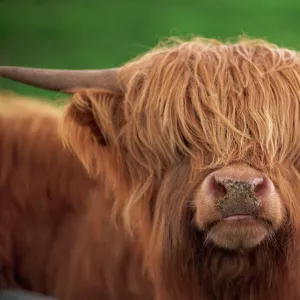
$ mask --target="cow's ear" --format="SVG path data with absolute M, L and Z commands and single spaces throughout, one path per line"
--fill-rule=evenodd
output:
M 112 147 L 116 146 L 118 133 L 122 125 L 123 117 L 123 96 L 107 90 L 99 90 L 89 89 L 79 91 L 74 93 L 71 102 L 67 107 L 60 123 L 59 130 L 64 143 L 75 153 L 90 173 L 96 175 L 100 170 L 101 163 L 103 160 L 103 154 L 108 152 Z

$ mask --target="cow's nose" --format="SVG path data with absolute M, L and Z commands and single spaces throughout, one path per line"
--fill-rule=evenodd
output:
M 232 176 L 227 177 L 225 176 L 215 175 L 210 179 L 214 182 L 211 183 L 212 188 L 217 190 L 214 192 L 223 192 L 225 196 L 226 195 L 230 189 L 234 188 L 238 189 L 243 187 L 241 186 L 249 186 L 253 192 L 259 196 L 259 193 L 265 193 L 267 192 L 263 190 L 268 188 L 268 186 L 265 181 L 267 180 L 265 178 L 261 176 L 257 177 L 249 177 L 249 179 L 245 180 L 232 179 Z
M 273 183 L 268 177 L 263 175 L 259 172 L 248 166 L 232 166 L 223 168 L 210 174 L 204 181 L 204 186 L 203 186 L 205 194 L 209 195 L 211 200 L 215 202 L 217 208 L 221 211 L 223 218 L 240 215 L 257 216 L 259 212 L 262 203 L 266 201 L 270 201 L 271 195 L 273 188 Z

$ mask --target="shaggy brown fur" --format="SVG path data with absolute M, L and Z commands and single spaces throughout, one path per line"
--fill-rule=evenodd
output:
M 0 288 L 18 287 L 51 295 L 63 300 L 136 299 L 148 299 L 151 294 L 144 285 L 138 255 L 132 256 L 134 246 L 130 246 L 124 233 L 113 228 L 110 223 L 111 202 L 102 200 L 111 198 L 104 179 L 100 184 L 90 180 L 79 161 L 64 148 L 58 136 L 57 125 L 61 115 L 61 110 L 44 103 L 13 94 L 1 92 L 0 97 Z
M 77 155 L 92 175 L 105 177 L 105 184 L 112 190 L 115 200 L 112 215 L 123 217 L 125 229 L 130 232 L 141 247 L 145 266 L 151 275 L 155 288 L 156 300 L 265 300 L 300 299 L 300 200 L 300 137 L 300 61 L 298 53 L 285 49 L 281 49 L 264 41 L 241 40 L 235 44 L 223 44 L 213 40 L 195 39 L 189 42 L 178 42 L 168 45 L 162 45 L 122 67 L 119 76 L 125 90 L 123 96 L 102 90 L 82 90 L 75 93 L 72 102 L 67 109 L 61 128 L 64 140 Z M 205 242 L 206 233 L 198 229 L 194 221 L 195 210 L 201 209 L 195 198 L 203 180 L 211 171 L 236 162 L 244 162 L 268 175 L 273 181 L 285 209 L 280 213 L 286 217 L 274 234 L 257 246 L 246 251 L 229 251 Z

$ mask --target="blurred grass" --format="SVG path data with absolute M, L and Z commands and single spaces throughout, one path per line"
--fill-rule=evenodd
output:
M 200 0 L 196 1 L 188 0 L 161 1 L 157 0 L 149 1 L 127 0 L 120 1 L 84 0 L 0 0 L 0 65 L 18 65 L 36 67 L 81 69 L 88 68 L 103 68 L 117 66 L 156 45 L 159 40 L 172 35 L 179 36 L 199 35 L 226 40 L 241 34 L 246 34 L 253 37 L 261 37 L 285 47 L 300 49 L 299 29 L 300 25 L 300 2 L 295 0 L 254 0 L 250 1 L 242 0 Z M 53 99 L 57 94 L 52 92 L 44 91 L 0 78 L 0 88 L 13 90 L 23 94 L 49 97 Z

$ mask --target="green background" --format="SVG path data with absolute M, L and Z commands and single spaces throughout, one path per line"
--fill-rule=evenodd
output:
M 198 35 L 225 40 L 234 38 L 238 35 L 244 34 L 254 37 L 264 38 L 281 46 L 300 49 L 300 1 L 294 0 L 204 0 L 192 1 L 188 0 L 158 1 L 130 0 L 132 1 L 70 0 L 0 0 L 0 65 L 17 65 L 34 67 L 79 69 L 115 67 L 156 45 L 158 41 L 169 36 L 187 37 L 193 35 Z M 52 92 L 44 91 L 4 79 L 0 79 L 0 89 L 10 89 L 26 95 L 45 96 L 54 99 L 56 94 Z

